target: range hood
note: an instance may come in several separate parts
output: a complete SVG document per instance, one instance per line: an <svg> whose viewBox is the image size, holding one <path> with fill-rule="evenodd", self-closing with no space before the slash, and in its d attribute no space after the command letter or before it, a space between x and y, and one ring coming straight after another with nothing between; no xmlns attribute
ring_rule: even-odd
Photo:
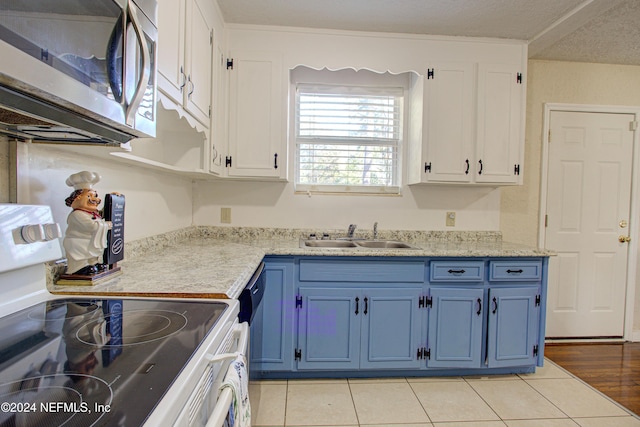
<svg viewBox="0 0 640 427"><path fill-rule="evenodd" d="M6 86L0 85L0 133L22 141L45 142L53 143L58 142L76 144L94 144L98 143L107 146L121 146L136 136L112 127L108 127L97 121L57 105L39 99Z"/></svg>

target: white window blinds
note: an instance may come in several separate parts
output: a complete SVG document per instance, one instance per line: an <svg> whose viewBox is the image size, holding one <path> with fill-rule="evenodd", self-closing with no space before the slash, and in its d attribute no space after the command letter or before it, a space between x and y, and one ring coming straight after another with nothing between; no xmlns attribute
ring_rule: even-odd
<svg viewBox="0 0 640 427"><path fill-rule="evenodd" d="M402 102L404 92L402 88L339 86L298 84L296 96L296 115L297 189L304 189L309 185L319 190L328 185L332 191L359 191L365 188L387 188L394 192L398 190L398 163L400 142L402 138Z"/></svg>

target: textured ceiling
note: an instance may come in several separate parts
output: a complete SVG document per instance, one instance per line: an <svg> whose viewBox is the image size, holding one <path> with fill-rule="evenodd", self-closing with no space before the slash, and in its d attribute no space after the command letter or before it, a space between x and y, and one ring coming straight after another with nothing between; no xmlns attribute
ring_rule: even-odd
<svg viewBox="0 0 640 427"><path fill-rule="evenodd" d="M640 65L640 0L218 0L225 22L232 23L330 29L454 36L485 37L524 40L529 42L529 54L530 58L635 65Z"/></svg>

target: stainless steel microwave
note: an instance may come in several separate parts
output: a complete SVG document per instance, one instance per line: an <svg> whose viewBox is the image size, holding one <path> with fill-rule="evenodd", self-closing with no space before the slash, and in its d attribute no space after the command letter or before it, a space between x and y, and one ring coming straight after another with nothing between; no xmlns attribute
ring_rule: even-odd
<svg viewBox="0 0 640 427"><path fill-rule="evenodd" d="M157 0L8 0L0 2L0 132L17 138L50 142L100 143L118 146L136 137L154 137L156 125L156 70Z"/></svg>

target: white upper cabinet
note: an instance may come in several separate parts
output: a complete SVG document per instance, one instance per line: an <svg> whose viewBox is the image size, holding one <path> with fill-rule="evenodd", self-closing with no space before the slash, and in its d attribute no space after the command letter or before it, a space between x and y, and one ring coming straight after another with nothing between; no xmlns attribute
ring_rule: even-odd
<svg viewBox="0 0 640 427"><path fill-rule="evenodd" d="M414 79L410 97L409 169L408 184L427 183L450 183L521 184L521 155L523 151L522 114L524 106L524 86L521 73L517 67L510 65L458 62L448 62L431 65L425 74Z"/></svg>
<svg viewBox="0 0 640 427"><path fill-rule="evenodd" d="M237 50L232 52L229 67L229 149L225 161L228 168L228 176L286 179L287 165L286 136L283 123L285 107L287 101L286 92L283 92L283 81L282 54L275 52Z"/></svg>
<svg viewBox="0 0 640 427"><path fill-rule="evenodd" d="M176 108L182 108L206 127L210 127L211 113L213 32L211 21L208 17L199 0L175 0L173 1L160 1L158 9L158 80L158 86L160 90L176 103Z"/></svg>

